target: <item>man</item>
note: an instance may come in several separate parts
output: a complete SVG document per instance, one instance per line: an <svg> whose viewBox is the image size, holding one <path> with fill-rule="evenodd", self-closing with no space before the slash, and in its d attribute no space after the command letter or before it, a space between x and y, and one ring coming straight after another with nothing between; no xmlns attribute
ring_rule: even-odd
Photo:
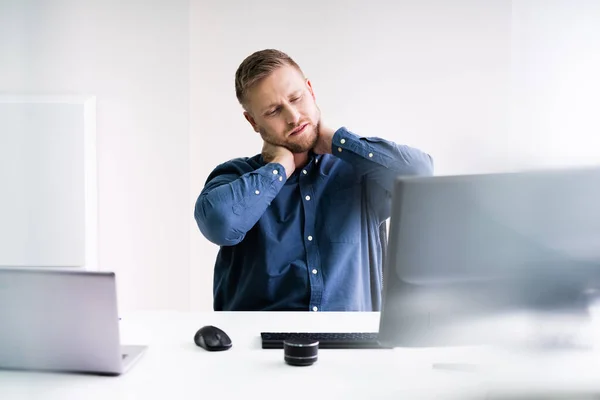
<svg viewBox="0 0 600 400"><path fill-rule="evenodd" d="M254 310L371 311L380 309L382 275L380 226L390 215L393 181L397 175L432 175L432 158L419 150L374 137L361 137L343 127L333 129L324 123L311 83L292 59L281 51L269 49L253 53L244 60L236 71L235 82L236 94L246 119L263 140L262 153L251 157L234 159L220 165L210 174L195 206L195 218L202 235L220 247L214 271L214 310L247 311Z"/></svg>

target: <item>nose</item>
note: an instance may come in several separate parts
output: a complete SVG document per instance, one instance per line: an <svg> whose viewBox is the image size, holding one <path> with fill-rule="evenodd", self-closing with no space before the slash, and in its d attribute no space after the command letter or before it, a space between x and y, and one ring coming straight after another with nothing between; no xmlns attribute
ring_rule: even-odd
<svg viewBox="0 0 600 400"><path fill-rule="evenodd" d="M300 113L295 107L291 106L289 106L288 108L287 106L286 118L286 122L291 125L295 125L299 122L300 118Z"/></svg>

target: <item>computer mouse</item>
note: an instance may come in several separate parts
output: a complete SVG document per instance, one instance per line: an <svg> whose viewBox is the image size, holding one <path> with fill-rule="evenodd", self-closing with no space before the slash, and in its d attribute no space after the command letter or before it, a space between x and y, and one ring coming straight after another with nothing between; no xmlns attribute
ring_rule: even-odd
<svg viewBox="0 0 600 400"><path fill-rule="evenodd" d="M223 331L221 329L211 325L207 325L199 329L196 333L194 337L194 341L196 345L208 351L220 351L227 350L232 347L232 342L229 336Z"/></svg>

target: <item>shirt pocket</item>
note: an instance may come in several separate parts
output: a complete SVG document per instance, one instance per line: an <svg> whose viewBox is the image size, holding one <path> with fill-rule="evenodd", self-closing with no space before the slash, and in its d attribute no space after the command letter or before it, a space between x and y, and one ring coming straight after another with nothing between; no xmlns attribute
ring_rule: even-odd
<svg viewBox="0 0 600 400"><path fill-rule="evenodd" d="M332 187L328 192L325 198L325 209L323 215L324 230L327 236L327 241L335 243L359 243L361 238L361 186L358 184L348 184L350 185Z"/></svg>

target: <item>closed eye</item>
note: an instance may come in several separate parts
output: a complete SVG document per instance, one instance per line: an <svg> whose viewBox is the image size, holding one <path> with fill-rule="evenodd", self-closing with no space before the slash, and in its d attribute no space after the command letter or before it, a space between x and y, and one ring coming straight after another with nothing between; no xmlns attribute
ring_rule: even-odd
<svg viewBox="0 0 600 400"><path fill-rule="evenodd" d="M266 114L267 116L271 116L274 115L280 111L280 108L278 107L273 110L267 112Z"/></svg>

